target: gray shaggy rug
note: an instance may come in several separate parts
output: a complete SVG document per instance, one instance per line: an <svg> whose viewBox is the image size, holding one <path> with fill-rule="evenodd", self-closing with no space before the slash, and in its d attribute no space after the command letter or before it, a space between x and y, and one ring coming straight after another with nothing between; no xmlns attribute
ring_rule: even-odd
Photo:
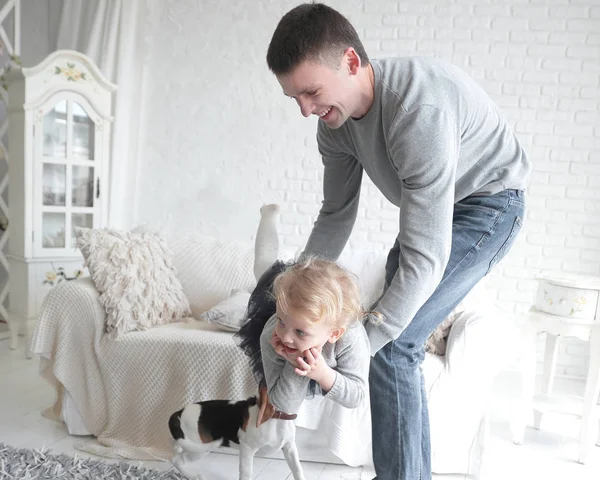
<svg viewBox="0 0 600 480"><path fill-rule="evenodd" d="M82 480L86 479L99 480L109 479L122 480L186 480L174 469L164 472L156 470L150 470L125 463L116 464L106 463L102 461L85 459L63 455L52 454L46 449L38 450L16 449L0 442L0 480L33 480L57 479L64 480Z"/></svg>

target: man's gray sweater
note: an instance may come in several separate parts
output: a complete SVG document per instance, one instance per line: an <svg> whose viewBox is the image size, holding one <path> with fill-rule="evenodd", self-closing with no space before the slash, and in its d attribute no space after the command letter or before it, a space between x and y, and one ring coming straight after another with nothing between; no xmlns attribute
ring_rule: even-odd
<svg viewBox="0 0 600 480"><path fill-rule="evenodd" d="M356 219L363 169L389 201L400 209L398 239L401 251L398 270L390 286L375 309L385 316L382 324L366 324L372 356L384 345L399 336L435 289L442 277L450 254L454 203L470 195L491 195L506 189L525 189L531 165L510 127L492 100L468 75L452 65L429 58L395 58L371 61L374 72L374 102L367 114L359 119L350 119L339 129L330 129L323 121L319 121L317 139L324 166L324 198L322 207L303 254L317 254L333 260L337 259L347 242Z"/></svg>

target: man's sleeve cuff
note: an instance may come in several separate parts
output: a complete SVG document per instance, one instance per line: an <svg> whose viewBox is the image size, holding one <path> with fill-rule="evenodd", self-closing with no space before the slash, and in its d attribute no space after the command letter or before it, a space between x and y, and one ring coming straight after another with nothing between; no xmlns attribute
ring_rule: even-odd
<svg viewBox="0 0 600 480"><path fill-rule="evenodd" d="M382 348L388 343L394 340L385 334L379 326L370 322L365 325L365 329L367 333L370 345L370 352L372 357Z"/></svg>

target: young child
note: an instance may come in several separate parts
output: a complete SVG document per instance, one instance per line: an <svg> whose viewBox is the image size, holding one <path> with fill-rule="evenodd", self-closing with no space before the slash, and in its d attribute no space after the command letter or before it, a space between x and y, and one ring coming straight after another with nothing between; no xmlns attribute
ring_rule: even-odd
<svg viewBox="0 0 600 480"><path fill-rule="evenodd" d="M297 413L303 401L311 391L320 393L347 408L356 408L366 399L370 358L370 348L365 329L360 321L364 313L361 307L359 291L350 273L334 262L313 258L307 258L296 263L288 264L277 262L261 277L250 300L247 313L248 320L237 335L243 339L240 346L251 358L257 380L266 382L269 398L275 408L285 413Z"/></svg>

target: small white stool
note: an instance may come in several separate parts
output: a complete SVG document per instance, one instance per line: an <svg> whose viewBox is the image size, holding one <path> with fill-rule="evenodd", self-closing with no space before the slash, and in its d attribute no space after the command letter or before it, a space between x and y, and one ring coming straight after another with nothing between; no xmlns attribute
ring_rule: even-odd
<svg viewBox="0 0 600 480"><path fill-rule="evenodd" d="M600 391L600 278L561 274L544 274L537 277L539 283L538 292L535 304L526 315L523 328L522 369L522 389L521 406L517 409L513 423L513 443L522 444L528 416L534 411L534 427L539 430L543 413L553 411L578 415L582 417L582 421L579 439L579 463L585 463L588 455L593 446L600 416L597 403ZM584 395L583 399L575 397L552 395L552 391L560 337L573 337L589 342L590 360ZM546 340L542 391L535 396L536 356L537 333L546 332ZM596 442L600 446L600 435Z"/></svg>

